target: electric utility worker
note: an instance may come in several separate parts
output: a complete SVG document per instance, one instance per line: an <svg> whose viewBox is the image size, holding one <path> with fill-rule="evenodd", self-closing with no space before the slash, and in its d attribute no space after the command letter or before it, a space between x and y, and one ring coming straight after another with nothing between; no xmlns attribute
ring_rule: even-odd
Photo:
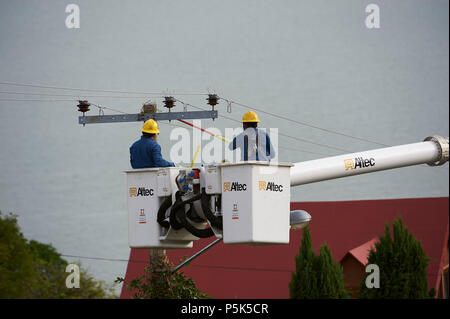
<svg viewBox="0 0 450 319"><path fill-rule="evenodd" d="M275 151L273 147L268 134L263 130L258 130L257 126L260 121L255 111L248 111L243 115L242 122L244 131L233 139L233 140L229 145L229 150L234 150L239 147L241 151L241 161L250 161L254 160L259 161L268 161L275 157Z"/></svg>
<svg viewBox="0 0 450 319"><path fill-rule="evenodd" d="M160 133L158 126L155 120L149 118L144 124L141 130L142 134L140 140L134 142L130 148L130 162L133 169L144 168L160 167L164 167L175 166L174 163L167 161L162 158L161 152L161 148L157 141L158 134Z"/></svg>

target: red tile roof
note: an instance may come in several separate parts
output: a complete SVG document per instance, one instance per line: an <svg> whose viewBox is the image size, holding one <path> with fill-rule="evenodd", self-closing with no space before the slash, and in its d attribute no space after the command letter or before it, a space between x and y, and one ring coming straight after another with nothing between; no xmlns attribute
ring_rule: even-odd
<svg viewBox="0 0 450 319"><path fill-rule="evenodd" d="M340 261L341 263L343 259L349 255L353 256L356 260L357 260L364 266L367 264L370 250L376 250L375 245L379 240L377 239L379 238L374 238L369 241L359 246L348 251L348 252Z"/></svg>

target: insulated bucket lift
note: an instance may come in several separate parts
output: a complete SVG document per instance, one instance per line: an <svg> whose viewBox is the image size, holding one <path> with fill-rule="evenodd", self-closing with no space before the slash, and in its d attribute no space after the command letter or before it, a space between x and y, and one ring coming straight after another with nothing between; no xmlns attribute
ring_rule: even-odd
<svg viewBox="0 0 450 319"><path fill-rule="evenodd" d="M126 171L128 184L129 244L131 248L156 248L163 249L192 247L192 240L213 236L223 240L225 244L242 244L255 245L288 244L290 228L303 228L311 218L305 211L290 212L290 188L293 186L413 165L426 164L431 166L442 165L448 161L449 151L448 138L434 136L426 138L423 142L366 151L292 164L254 161L208 165L192 169L179 167L132 170Z"/></svg>
<svg viewBox="0 0 450 319"><path fill-rule="evenodd" d="M223 239L225 244L251 244L255 245L272 244L289 244L290 173L291 164L280 163L275 165L264 162L253 161L231 164L210 165L196 169L170 168L127 170L129 229L129 245L133 248L188 248L192 246L192 241L201 238L216 236Z"/></svg>

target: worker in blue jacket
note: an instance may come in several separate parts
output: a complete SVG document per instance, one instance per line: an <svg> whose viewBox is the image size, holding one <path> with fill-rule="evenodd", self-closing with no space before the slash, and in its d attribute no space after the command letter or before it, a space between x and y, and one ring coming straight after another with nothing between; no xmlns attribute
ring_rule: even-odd
<svg viewBox="0 0 450 319"><path fill-rule="evenodd" d="M160 167L175 167L174 163L167 161L162 158L160 145L157 142L157 137L160 132L157 124L155 120L151 119L145 122L141 130L142 134L141 139L133 143L133 144L130 148L130 162L133 169L145 168Z"/></svg>
<svg viewBox="0 0 450 319"><path fill-rule="evenodd" d="M275 157L275 149L274 149L269 136L265 131L258 129L257 125L260 121L255 111L247 111L242 118L243 128L243 132L234 138L232 142L228 145L230 150L241 149L241 161L269 161Z"/></svg>

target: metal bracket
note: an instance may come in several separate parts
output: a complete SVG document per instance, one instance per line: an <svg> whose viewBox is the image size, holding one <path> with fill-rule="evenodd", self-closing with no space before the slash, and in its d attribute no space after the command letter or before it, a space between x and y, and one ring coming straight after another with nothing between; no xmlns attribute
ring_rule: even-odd
<svg viewBox="0 0 450 319"><path fill-rule="evenodd" d="M160 120L168 120L191 119L205 119L209 118L214 119L218 117L218 113L217 109L212 111L202 111L180 112L152 113L125 114L113 115L87 116L79 116L79 124L92 124L107 123L124 122L128 122L145 121L149 119Z"/></svg>

